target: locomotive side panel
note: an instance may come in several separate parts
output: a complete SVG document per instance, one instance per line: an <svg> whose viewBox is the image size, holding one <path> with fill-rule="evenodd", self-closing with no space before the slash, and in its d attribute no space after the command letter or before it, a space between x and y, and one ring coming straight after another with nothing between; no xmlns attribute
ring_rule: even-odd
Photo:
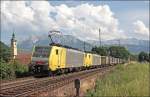
<svg viewBox="0 0 150 97"><path fill-rule="evenodd" d="M112 65L112 58L113 57L109 56L109 64Z"/></svg>
<svg viewBox="0 0 150 97"><path fill-rule="evenodd" d="M101 64L104 65L106 64L106 56L101 56Z"/></svg>
<svg viewBox="0 0 150 97"><path fill-rule="evenodd" d="M60 56L60 68L66 68L66 48L61 48L59 54L60 54L59 58Z"/></svg>
<svg viewBox="0 0 150 97"><path fill-rule="evenodd" d="M84 54L83 52L70 49L67 49L66 52L66 68L73 67L79 67L83 66Z"/></svg>
<svg viewBox="0 0 150 97"><path fill-rule="evenodd" d="M117 64L119 64L119 58L117 58Z"/></svg>
<svg viewBox="0 0 150 97"><path fill-rule="evenodd" d="M106 56L106 64L109 64L109 58L110 57Z"/></svg>
<svg viewBox="0 0 150 97"><path fill-rule="evenodd" d="M115 62L115 58L113 56L112 61L113 65Z"/></svg>
<svg viewBox="0 0 150 97"><path fill-rule="evenodd" d="M98 55L93 54L93 64L91 65L100 65L101 63L100 56Z"/></svg>

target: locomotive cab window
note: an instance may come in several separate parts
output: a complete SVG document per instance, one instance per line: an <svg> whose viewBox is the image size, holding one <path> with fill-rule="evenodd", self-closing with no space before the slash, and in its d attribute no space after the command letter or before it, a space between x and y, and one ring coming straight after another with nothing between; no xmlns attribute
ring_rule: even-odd
<svg viewBox="0 0 150 97"><path fill-rule="evenodd" d="M37 47L39 46L35 47L35 49L33 53L33 57L40 57L45 58L49 57L50 52L51 48L52 47Z"/></svg>
<svg viewBox="0 0 150 97"><path fill-rule="evenodd" d="M58 49L56 49L56 55L58 55Z"/></svg>

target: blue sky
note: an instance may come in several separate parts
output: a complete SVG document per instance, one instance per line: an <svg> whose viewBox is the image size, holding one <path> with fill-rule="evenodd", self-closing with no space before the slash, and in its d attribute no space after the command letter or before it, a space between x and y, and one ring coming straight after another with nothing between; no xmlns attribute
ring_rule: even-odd
<svg viewBox="0 0 150 97"><path fill-rule="evenodd" d="M103 39L105 40L121 38L129 38L148 39L149 31L149 2L147 1L52 1L46 2L40 1L44 3L32 2L28 2L30 1L22 2L9 1L5 2L2 2L1 6L2 8L2 13L1 17L2 21L1 26L2 30L1 31L1 40L6 43L9 44L11 35L13 31L14 28L15 30L16 36L19 42L27 39L31 37L36 40L36 39L45 34L47 34L48 30L54 27L53 29L56 29L64 31L64 34L70 34L75 36L81 39L85 34L85 40L97 40L98 38L96 34L96 28L92 26L94 25L98 25L95 27L101 26L103 33ZM51 16L47 17L47 13L52 13L56 13L56 17L53 16L53 14ZM90 9L92 13L93 17L89 14L88 13L88 9L86 9L86 7ZM76 22L73 25L72 22ZM84 17L84 21L80 20L83 19ZM106 14L106 16L104 15L102 14ZM43 16L40 15L43 14ZM125 37L120 37L123 36Z"/></svg>
<svg viewBox="0 0 150 97"><path fill-rule="evenodd" d="M146 1L147 0L141 1L127 1L129 0L125 1L107 1L101 0L103 1L96 0L94 1L90 0L92 1L88 0L90 1L76 1L78 2L72 1L65 1L67 2L61 1L50 1L51 4L55 6L61 5L63 3L69 6L78 6L76 5L87 3L95 5L95 6L100 5L105 5L105 4L109 5L111 9L115 14L115 16L119 19L120 25L120 27L128 31L130 30L127 30L132 28L130 28L132 24L131 23L138 19L143 21L146 26L149 27L149 2L148 0ZM134 16L134 14L136 15L138 16ZM132 17L129 17L130 16Z"/></svg>
<svg viewBox="0 0 150 97"><path fill-rule="evenodd" d="M146 19L148 19L149 11L149 4L148 0L146 1L96 1L98 0L94 1L90 0L88 1L65 1L67 2L61 1L49 1L52 5L57 6L62 5L60 4L65 4L69 6L75 6L86 3L92 4L96 6L99 5L105 5L105 4L109 5L111 9L115 14L116 17L119 18L119 21L124 23L125 21L127 22L125 23L133 22L134 19L141 19L147 26L149 25L149 21ZM128 17L127 19L128 16L128 14L133 13L133 15L135 11L137 12L139 16L138 17L131 20L130 21ZM146 16L143 15L146 14ZM127 21L125 20L129 20ZM122 24L121 25L122 27Z"/></svg>

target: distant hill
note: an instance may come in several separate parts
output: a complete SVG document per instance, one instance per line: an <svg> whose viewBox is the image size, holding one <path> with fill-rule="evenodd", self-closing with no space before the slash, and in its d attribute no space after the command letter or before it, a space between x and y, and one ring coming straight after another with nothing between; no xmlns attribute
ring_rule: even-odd
<svg viewBox="0 0 150 97"><path fill-rule="evenodd" d="M130 38L126 39L120 39L120 43L119 44L119 40L116 39L112 40L102 41L102 45L106 46L113 45L119 45L124 46L132 53L138 53L142 51L149 52L149 45L150 41L148 40L139 40L135 38ZM88 43L96 45L99 45L99 41L97 41L89 40Z"/></svg>
<svg viewBox="0 0 150 97"><path fill-rule="evenodd" d="M10 48L5 44L1 41L0 42L0 49L3 50L10 50Z"/></svg>
<svg viewBox="0 0 150 97"><path fill-rule="evenodd" d="M52 36L53 41L56 43L57 43L68 46L74 48L76 48L80 50L84 51L84 42L73 36L69 35L62 35L64 36L60 35L54 35L56 36ZM45 46L49 46L49 45L51 42L50 38L46 36L44 37L45 36L38 38L36 38L36 41L33 41L32 37L30 37L26 40L21 42L22 43L18 43L18 47L21 49L27 50L31 51L33 46L36 45L36 46L39 45ZM85 43L85 47L86 51L90 51L92 49L92 45L89 43Z"/></svg>
<svg viewBox="0 0 150 97"><path fill-rule="evenodd" d="M122 39L120 40L120 44L121 46L125 46L131 53L138 53L142 51L149 52L149 41L147 40L139 40L134 38L131 38L127 39ZM53 39L55 43L60 43L60 44L69 46L75 48L79 49L83 51L84 51L84 41L81 40L73 36L69 35L56 35L51 38ZM34 38L36 37L30 37L26 40L22 41L23 42L18 43L18 48L28 51L32 51L33 44L34 45L39 45L48 46L51 42L48 36L44 35L42 36ZM99 41L97 41L89 40L85 42L85 49L86 51L90 51L91 50L93 46L97 46L99 45ZM105 46L115 45L119 45L119 41L115 39L113 40L102 41L102 44Z"/></svg>

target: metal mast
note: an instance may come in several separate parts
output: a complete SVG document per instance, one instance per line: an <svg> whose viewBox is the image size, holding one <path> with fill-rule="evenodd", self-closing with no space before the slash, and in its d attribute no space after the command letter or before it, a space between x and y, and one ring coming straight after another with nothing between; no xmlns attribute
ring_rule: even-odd
<svg viewBox="0 0 150 97"><path fill-rule="evenodd" d="M120 45L120 38L119 40L119 47Z"/></svg>
<svg viewBox="0 0 150 97"><path fill-rule="evenodd" d="M101 29L99 27L99 45L101 48Z"/></svg>
<svg viewBox="0 0 150 97"><path fill-rule="evenodd" d="M85 51L85 40L84 42L84 53Z"/></svg>
<svg viewBox="0 0 150 97"><path fill-rule="evenodd" d="M121 46L120 39L120 38L115 41L117 42L116 45Z"/></svg>

